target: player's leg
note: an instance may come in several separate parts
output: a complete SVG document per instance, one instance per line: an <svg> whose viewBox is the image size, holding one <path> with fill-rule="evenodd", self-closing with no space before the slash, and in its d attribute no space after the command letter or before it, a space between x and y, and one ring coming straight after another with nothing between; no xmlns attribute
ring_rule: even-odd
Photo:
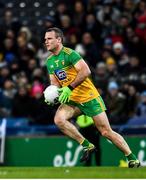
<svg viewBox="0 0 146 180"><path fill-rule="evenodd" d="M117 133L112 130L109 123L108 119L105 112L103 112L93 117L93 119L98 130L100 131L101 135L109 139L123 152L124 152L125 155L129 155L131 152L131 151L128 145L125 141L123 137Z"/></svg>
<svg viewBox="0 0 146 180"><path fill-rule="evenodd" d="M70 120L72 117L77 116L81 114L81 112L79 108L74 106L63 104L61 104L58 109L55 115L54 121L55 123L63 133L72 138L78 142L84 147L90 147L88 148L95 146L91 143L86 139L85 139L75 126L70 122L67 120Z"/></svg>
<svg viewBox="0 0 146 180"><path fill-rule="evenodd" d="M111 129L107 116L105 112L103 112L95 116L93 116L93 119L98 130L100 131L101 135L107 138L113 142L113 144L114 144L124 153L127 158L129 162L129 166L134 167L138 167L140 164L136 157L135 156L131 151L128 145L122 136Z"/></svg>
<svg viewBox="0 0 146 180"><path fill-rule="evenodd" d="M89 154L89 158L87 158L86 163L83 165L87 166L91 166L92 162L92 155L95 156L96 165L98 165L99 167L100 163L100 157L101 153L100 152L99 137L99 132L98 134L96 128L93 124L87 127L83 128L82 127L80 131L83 136L84 134L84 137L88 139L90 142L94 144L97 149L97 150L94 151L96 152L92 151L93 153L94 154L88 153ZM89 152L91 152L90 150Z"/></svg>
<svg viewBox="0 0 146 180"><path fill-rule="evenodd" d="M67 120L69 120L75 115L80 114L80 110L76 107L64 104L61 104L56 112L54 119L55 124L56 124L63 133L76 140L77 140L80 144L82 140L83 141L84 138L83 137L78 131L76 127L71 123Z"/></svg>

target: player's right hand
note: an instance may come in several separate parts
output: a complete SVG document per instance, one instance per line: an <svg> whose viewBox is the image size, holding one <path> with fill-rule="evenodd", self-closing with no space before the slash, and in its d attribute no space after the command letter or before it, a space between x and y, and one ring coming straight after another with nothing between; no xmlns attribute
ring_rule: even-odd
<svg viewBox="0 0 146 180"><path fill-rule="evenodd" d="M61 104L68 102L69 102L72 91L68 86L66 86L61 88L57 91L60 93L59 99L58 99Z"/></svg>

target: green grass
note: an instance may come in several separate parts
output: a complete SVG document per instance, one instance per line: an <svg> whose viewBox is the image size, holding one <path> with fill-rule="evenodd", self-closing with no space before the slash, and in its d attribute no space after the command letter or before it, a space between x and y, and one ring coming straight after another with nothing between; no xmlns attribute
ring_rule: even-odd
<svg viewBox="0 0 146 180"><path fill-rule="evenodd" d="M72 179L77 178L77 179L82 178L86 179L89 178L112 178L110 179L117 178L146 178L146 167L142 167L137 169L132 169L116 167L63 167L59 168L49 167L1 167L0 170L0 178L46 178L61 178Z"/></svg>

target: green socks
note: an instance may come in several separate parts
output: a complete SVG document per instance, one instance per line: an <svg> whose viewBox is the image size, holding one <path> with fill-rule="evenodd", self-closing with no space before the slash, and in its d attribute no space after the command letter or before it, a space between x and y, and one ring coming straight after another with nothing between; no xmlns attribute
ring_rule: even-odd
<svg viewBox="0 0 146 180"><path fill-rule="evenodd" d="M132 153L131 153L127 156L125 157L129 160L127 161L133 160L137 160L136 156Z"/></svg>
<svg viewBox="0 0 146 180"><path fill-rule="evenodd" d="M84 147L89 147L89 146L91 143L86 139L84 139L83 142L79 143Z"/></svg>

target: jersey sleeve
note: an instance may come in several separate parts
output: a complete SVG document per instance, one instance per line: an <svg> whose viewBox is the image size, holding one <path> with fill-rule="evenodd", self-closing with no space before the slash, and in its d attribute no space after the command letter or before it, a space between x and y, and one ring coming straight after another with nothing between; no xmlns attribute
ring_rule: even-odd
<svg viewBox="0 0 146 180"><path fill-rule="evenodd" d="M81 59L83 58L79 55L80 54L75 51L73 49L72 52L69 57L69 62L70 60L71 64L75 65L80 59Z"/></svg>

